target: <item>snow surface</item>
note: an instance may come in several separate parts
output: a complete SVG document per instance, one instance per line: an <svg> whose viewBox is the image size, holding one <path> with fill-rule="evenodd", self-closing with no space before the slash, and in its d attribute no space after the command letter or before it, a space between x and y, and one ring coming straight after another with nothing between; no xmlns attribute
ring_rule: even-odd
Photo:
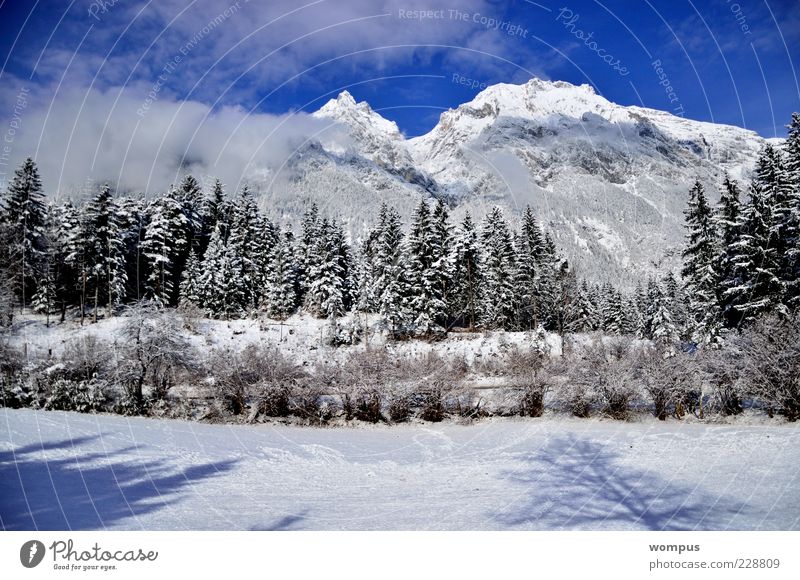
<svg viewBox="0 0 800 580"><path fill-rule="evenodd" d="M440 424L326 429L283 426L228 426L114 416L0 409L0 525L7 530L165 529L326 530L356 529L538 530L575 529L714 530L800 529L800 434L796 426L774 421L760 425L704 425L671 421L618 422L547 417L535 420L493 420L470 425Z"/></svg>

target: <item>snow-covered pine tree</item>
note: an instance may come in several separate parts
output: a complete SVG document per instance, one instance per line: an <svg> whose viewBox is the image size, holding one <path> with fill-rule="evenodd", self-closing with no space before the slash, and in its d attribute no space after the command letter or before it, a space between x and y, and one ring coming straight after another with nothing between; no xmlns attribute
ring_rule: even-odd
<svg viewBox="0 0 800 580"><path fill-rule="evenodd" d="M269 316L282 320L289 317L295 310L297 305L296 287L297 267L295 260L294 237L291 230L287 230L278 236L270 251L270 264L266 276L266 291L264 297L264 306Z"/></svg>
<svg viewBox="0 0 800 580"><path fill-rule="evenodd" d="M664 296L666 303L671 315L672 320L680 336L684 337L686 334L687 313L685 296L681 287L671 269L665 276L663 280Z"/></svg>
<svg viewBox="0 0 800 580"><path fill-rule="evenodd" d="M334 321L344 314L345 273L340 260L340 250L336 235L336 225L326 218L319 223L319 236L310 253L314 258L310 263L311 267L307 272L307 278L309 285L305 300L306 309L313 315L322 318L328 318Z"/></svg>
<svg viewBox="0 0 800 580"><path fill-rule="evenodd" d="M685 213L687 236L687 244L683 252L684 264L681 272L688 300L688 319L689 333L693 341L700 343L707 343L718 335L721 318L716 298L718 277L714 267L717 253L716 240L712 211L708 203L703 185L696 180L690 191L688 207Z"/></svg>
<svg viewBox="0 0 800 580"><path fill-rule="evenodd" d="M558 326L559 301L561 276L565 272L562 268L562 261L557 254L555 243L549 232L544 232L543 237L542 249L539 256L536 285L539 297L538 304L540 324L550 330L556 330Z"/></svg>
<svg viewBox="0 0 800 580"><path fill-rule="evenodd" d="M210 242L210 238L218 224L222 224L223 228L223 236L227 239L227 227L230 221L230 207L225 195L223 186L220 180L216 179L210 195L204 198L203 205L202 215L204 236L206 236L205 244L201 247L200 258L204 253Z"/></svg>
<svg viewBox="0 0 800 580"><path fill-rule="evenodd" d="M541 281L539 274L539 270L544 252L542 236L529 205L523 213L519 235L514 237L514 244L516 256L515 289L516 327L522 330L531 330L537 327L540 321L539 311L540 293L538 285Z"/></svg>
<svg viewBox="0 0 800 580"><path fill-rule="evenodd" d="M591 291L588 284L585 279L580 284L577 296L572 308L572 312L568 329L572 332L580 333L591 332L597 328L597 314L596 307L592 300Z"/></svg>
<svg viewBox="0 0 800 580"><path fill-rule="evenodd" d="M179 304L184 307L189 306L201 308L204 306L202 298L201 286L202 270L200 261L193 247L189 252L189 257L184 268L180 288L180 293Z"/></svg>
<svg viewBox="0 0 800 580"><path fill-rule="evenodd" d="M607 282L602 286L602 292L604 296L602 314L602 325L605 333L617 335L623 334L625 327L625 320L624 305L621 292Z"/></svg>
<svg viewBox="0 0 800 580"><path fill-rule="evenodd" d="M231 249L224 237L225 224L218 223L213 233L203 261L199 289L202 303L210 316L229 318L239 316L243 313L242 305L245 301L243 293L243 277L240 258L237 251Z"/></svg>
<svg viewBox="0 0 800 580"><path fill-rule="evenodd" d="M88 283L93 295L94 312L93 316L96 323L100 302L106 303L109 316L114 306L119 305L124 299L126 292L127 276L123 243L118 221L117 210L109 185L104 185L96 196L91 199L84 209L84 234L86 243L85 258L87 263Z"/></svg>
<svg viewBox="0 0 800 580"><path fill-rule="evenodd" d="M46 214L45 223L42 229L42 243L43 249L37 277L37 289L31 300L32 308L35 312L46 315L46 327L50 322L50 316L56 312L57 294L57 283L60 267L63 262L63 254L60 250L60 244L57 236L59 231L57 208L51 203L46 205Z"/></svg>
<svg viewBox="0 0 800 580"><path fill-rule="evenodd" d="M786 176L791 190L789 201L791 216L790 234L787 243L787 252L785 258L785 304L793 310L800 308L800 113L794 112L788 127L788 134L783 148Z"/></svg>
<svg viewBox="0 0 800 580"><path fill-rule="evenodd" d="M406 293L405 266L403 253L405 247L401 221L398 212L393 208L387 208L383 203L380 212L380 221L378 226L379 236L375 256L374 288L373 293L377 302L378 312L384 324L395 338L406 331L405 326L407 315L405 299Z"/></svg>
<svg viewBox="0 0 800 580"><path fill-rule="evenodd" d="M149 206L147 212L149 218L141 245L141 251L147 263L146 294L155 303L163 306L177 303L176 264L186 245L186 219L176 190L171 189L168 193L152 202Z"/></svg>
<svg viewBox="0 0 800 580"><path fill-rule="evenodd" d="M770 208L771 217L770 230L770 238L778 259L777 275L781 286L779 299L782 305L781 309L785 310L788 303L794 300L794 288L798 235L798 219L793 188L781 151L767 143L758 161L756 168L756 178L760 184L766 203ZM790 287L792 295L789 299Z"/></svg>
<svg viewBox="0 0 800 580"><path fill-rule="evenodd" d="M758 159L759 170L750 185L749 200L741 209L741 230L738 241L733 246L733 274L726 282L724 293L725 299L738 314L740 323L744 324L755 319L764 313L781 309L784 286L780 277L781 257L777 252L777 245L773 239L773 228L774 220L771 193L775 185L763 182L773 172L767 168L761 169L761 165L768 165L772 162L771 156L763 155Z"/></svg>
<svg viewBox="0 0 800 580"><path fill-rule="evenodd" d="M494 329L512 329L515 321L515 299L514 276L516 266L513 246L508 226L499 207L494 207L485 218L481 239L482 243L483 289L482 298L483 326Z"/></svg>
<svg viewBox="0 0 800 580"><path fill-rule="evenodd" d="M298 265L298 299L303 303L310 283L307 273L315 266L316 257L313 250L318 240L320 223L318 208L315 202L311 206L305 213L302 220L300 237L298 245L298 252L299 256Z"/></svg>
<svg viewBox="0 0 800 580"><path fill-rule="evenodd" d="M669 299L657 284L655 284L654 303L652 308L653 316L650 324L652 340L665 345L671 345L677 342L680 336L678 329L673 321L672 314L669 304Z"/></svg>
<svg viewBox="0 0 800 580"><path fill-rule="evenodd" d="M729 328L737 327L741 321L741 314L735 307L737 294L728 294L727 290L738 287L743 281L739 278L740 272L735 260L737 249L740 245L742 230L742 222L739 184L730 178L726 171L723 182L723 187L714 218L719 242L715 263L718 281L716 292L716 297L725 326Z"/></svg>
<svg viewBox="0 0 800 580"><path fill-rule="evenodd" d="M42 185L37 166L31 158L27 158L15 172L13 178L8 186L4 207L0 219L8 226L10 243L7 249L9 259L7 275L15 292L20 299L20 304L24 307L37 288L36 281L44 250L43 230L46 218Z"/></svg>
<svg viewBox="0 0 800 580"><path fill-rule="evenodd" d="M432 213L432 245L433 259L431 265L435 273L435 281L438 288L435 293L440 295L444 304L443 324L447 327L450 323L451 315L448 308L450 302L449 297L451 291L452 253L453 240L452 229L449 219L449 209L441 198L437 202Z"/></svg>
<svg viewBox="0 0 800 580"><path fill-rule="evenodd" d="M433 228L430 207L423 198L417 207L413 216L410 230L406 242L407 260L408 310L415 333L424 336L443 333L446 309L441 282L442 276L434 264L442 255L436 256L434 251Z"/></svg>
<svg viewBox="0 0 800 580"><path fill-rule="evenodd" d="M262 257L266 249L259 238L259 234L265 231L260 214L253 198L246 185L232 208L232 215L227 244L227 252L235 255L239 265L240 276L236 283L240 284L239 292L242 296L241 309L246 312L256 307L256 296L261 277L258 266L263 262Z"/></svg>
<svg viewBox="0 0 800 580"><path fill-rule="evenodd" d="M455 236L451 253L449 278L451 286L451 290L449 294L449 311L456 321L461 324L473 329L482 317L480 306L483 301L481 294L482 276L480 260L480 246L478 233L469 213L467 212Z"/></svg>

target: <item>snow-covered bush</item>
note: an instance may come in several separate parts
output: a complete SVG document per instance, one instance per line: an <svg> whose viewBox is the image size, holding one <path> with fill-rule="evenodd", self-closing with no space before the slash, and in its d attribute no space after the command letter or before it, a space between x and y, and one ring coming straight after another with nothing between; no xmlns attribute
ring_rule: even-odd
<svg viewBox="0 0 800 580"><path fill-rule="evenodd" d="M105 382L93 378L85 381L74 381L61 378L54 380L44 405L45 410L75 411L84 413L104 411L107 400L105 392L106 386Z"/></svg>
<svg viewBox="0 0 800 580"><path fill-rule="evenodd" d="M708 403L709 407L724 415L735 415L743 412L742 401L743 396L741 380L743 361L738 349L734 343L722 349L714 348L704 348L696 355L693 367L695 371L711 389Z"/></svg>
<svg viewBox="0 0 800 580"><path fill-rule="evenodd" d="M111 360L111 352L108 345L93 334L87 334L74 338L66 343L60 359L59 374L62 378L73 381L88 381L95 377L106 378Z"/></svg>
<svg viewBox="0 0 800 580"><path fill-rule="evenodd" d="M648 348L642 348L638 353L636 361L636 375L645 392L652 401L654 416L661 420L666 420L667 416L672 414L680 418L688 401L693 400L696 396L699 381L697 365L694 356L687 353L677 353L671 347L658 344Z"/></svg>
<svg viewBox="0 0 800 580"><path fill-rule="evenodd" d="M638 394L636 379L633 369L633 360L629 340L620 337L610 340L602 340L587 344L575 352L570 369L570 379L562 390L562 395L566 400L571 411L575 416L584 417L589 416L593 403L597 403L604 414L612 418L624 420L629 416L631 403Z"/></svg>
<svg viewBox="0 0 800 580"><path fill-rule="evenodd" d="M549 348L545 342L537 342L532 346L523 348L513 347L505 354L504 359L505 366L504 373L510 386L517 390L519 398L519 414L523 416L538 417L542 415L544 410L544 399L550 387L550 379L545 367L549 364Z"/></svg>
<svg viewBox="0 0 800 580"><path fill-rule="evenodd" d="M175 383L177 373L182 370L188 370L194 367L195 357L191 345L182 334L183 325L179 315L174 311L158 308L150 303L140 303L129 308L120 335L121 347L117 364L118 379L126 389L133 409L146 407L144 389L145 384L150 387L150 400L160 400L165 398L169 390Z"/></svg>
<svg viewBox="0 0 800 580"><path fill-rule="evenodd" d="M794 421L800 419L800 320L796 317L788 319L768 318L745 330L734 342L743 358L743 374L742 378L746 391L767 406L770 413L776 411L784 415L787 420Z"/></svg>

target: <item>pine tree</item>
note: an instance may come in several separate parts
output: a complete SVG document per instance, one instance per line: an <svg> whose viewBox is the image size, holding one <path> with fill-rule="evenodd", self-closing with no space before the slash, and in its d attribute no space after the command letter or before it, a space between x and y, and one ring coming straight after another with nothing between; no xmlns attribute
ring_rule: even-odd
<svg viewBox="0 0 800 580"><path fill-rule="evenodd" d="M440 271L443 248L434 249L434 232L429 206L423 198L415 211L407 241L407 255L408 309L412 319L411 323L417 333L426 336L443 332L442 325L445 321L446 305L444 299L443 276Z"/></svg>
<svg viewBox="0 0 800 580"><path fill-rule="evenodd" d="M88 284L94 295L94 319L96 322L101 299L105 302L110 315L113 307L121 303L125 296L127 277L123 244L117 217L117 209L109 186L106 185L87 205L84 211L85 224L83 234L85 238L86 249L84 253L89 280Z"/></svg>
<svg viewBox="0 0 800 580"><path fill-rule="evenodd" d="M36 292L36 282L44 250L43 230L46 218L42 185L37 166L29 157L15 172L14 176L7 189L7 194L2 214L2 221L9 227L8 268L7 273L23 307L28 299Z"/></svg>
<svg viewBox="0 0 800 580"><path fill-rule="evenodd" d="M778 243L773 239L775 219L773 212L773 197L776 184L768 181L774 179L776 172L768 166L774 163L774 156L765 151L759 159L756 175L750 185L750 200L742 207L740 236L732 246L732 270L725 282L723 294L727 303L735 312L740 323L746 323L755 319L764 313L781 309L785 286L781 278L781 257L777 249Z"/></svg>
<svg viewBox="0 0 800 580"><path fill-rule="evenodd" d="M227 246L230 253L235 254L238 262L239 278L236 282L241 285L238 291L242 295L241 310L246 311L257 308L257 291L263 281L259 266L267 248L261 244L268 241L259 239L259 235L263 235L266 231L263 220L246 185L233 207Z"/></svg>
<svg viewBox="0 0 800 580"><path fill-rule="evenodd" d="M432 251L433 257L431 266L434 271L435 294L440 295L443 303L443 318L442 322L446 327L450 322L450 313L448 308L452 282L451 278L452 266L451 262L453 241L452 227L449 221L449 213L447 205L439 198L432 213Z"/></svg>
<svg viewBox="0 0 800 580"><path fill-rule="evenodd" d="M295 311L297 302L296 289L297 267L295 260L294 237L289 229L282 234L278 236L270 252L270 266L266 278L265 307L269 316L279 319L285 319Z"/></svg>
<svg viewBox="0 0 800 580"><path fill-rule="evenodd" d="M625 327L625 317L623 300L620 292L609 283L605 283L602 288L602 293L604 297L602 311L602 326L605 333L618 335L623 334Z"/></svg>
<svg viewBox="0 0 800 580"><path fill-rule="evenodd" d="M597 327L597 315L596 306L593 302L590 287L584 279L580 285L576 301L574 302L573 309L568 328L571 332L584 333L594 331Z"/></svg>
<svg viewBox="0 0 800 580"><path fill-rule="evenodd" d="M237 251L231 248L226 242L224 236L224 224L218 223L213 233L203 261L199 286L201 301L210 316L221 316L228 319L242 315L245 300L243 292L243 276L240 258Z"/></svg>
<svg viewBox="0 0 800 580"><path fill-rule="evenodd" d="M716 297L725 325L729 328L737 327L741 320L741 313L736 309L735 294L726 292L731 288L739 286L743 282L738 277L738 269L735 258L735 253L740 245L742 230L742 223L740 193L737 181L731 180L726 172L723 182L723 189L715 216L715 223L717 230L717 236L720 241L715 262L715 268L718 280Z"/></svg>
<svg viewBox="0 0 800 580"><path fill-rule="evenodd" d="M394 338L405 331L405 323L407 316L405 297L406 293L405 266L403 253L404 239L400 217L396 210L388 208L382 203L378 228L379 235L375 254L374 293L377 302L378 312L383 322L389 329Z"/></svg>
<svg viewBox="0 0 800 580"><path fill-rule="evenodd" d="M173 188L167 195L163 196L151 203L147 211L149 219L141 245L141 252L144 256L147 264L146 293L156 304L163 305L176 304L180 278L176 281L178 261L186 246L186 218L176 192Z"/></svg>
<svg viewBox="0 0 800 580"><path fill-rule="evenodd" d="M449 310L457 320L473 329L482 317L480 306L483 300L481 296L482 276L480 260L480 246L477 231L469 213L466 214L455 237L451 253L449 278L451 286L451 290L449 294Z"/></svg>
<svg viewBox="0 0 800 580"><path fill-rule="evenodd" d="M180 288L180 295L179 304L182 306L192 306L202 308L203 304L201 286L202 270L200 261L194 249L191 249L182 277Z"/></svg>
<svg viewBox="0 0 800 580"><path fill-rule="evenodd" d="M652 308L653 316L650 324L651 328L651 338L655 341L664 344L673 344L679 340L679 332L673 320L672 313L669 307L669 299L656 284L655 300Z"/></svg>
<svg viewBox="0 0 800 580"><path fill-rule="evenodd" d="M541 281L540 274L540 268L544 252L542 236L529 205L524 211L519 235L515 239L516 263L515 282L516 324L518 329L529 330L537 327L540 321L540 290L538 286Z"/></svg>
<svg viewBox="0 0 800 580"><path fill-rule="evenodd" d="M718 277L714 268L717 251L712 211L707 201L704 188L700 182L696 181L690 192L688 207L686 212L687 245L683 252L684 265L681 273L683 277L688 300L688 312L690 332L693 341L700 343L707 342L711 336L715 335L720 323L719 307L716 300Z"/></svg>
<svg viewBox="0 0 800 580"><path fill-rule="evenodd" d="M788 127L788 134L783 148L786 178L790 189L788 206L790 210L787 245L784 266L786 283L785 294L785 304L790 308L796 310L800 305L800 114L795 112Z"/></svg>
<svg viewBox="0 0 800 580"><path fill-rule="evenodd" d="M317 206L314 202L309 209L305 212L301 226L301 232L298 250L299 255L298 284L299 288L298 299L304 301L306 293L310 284L308 277L308 272L315 267L314 261L316 257L314 254L313 249L318 240L320 223Z"/></svg>
<svg viewBox="0 0 800 580"><path fill-rule="evenodd" d="M482 235L482 256L484 291L482 297L483 324L489 328L512 329L515 321L515 300L514 275L516 266L513 246L508 226L499 207L494 207L485 219Z"/></svg>
<svg viewBox="0 0 800 580"><path fill-rule="evenodd" d="M311 314L320 317L324 317L334 320L344 314L345 286L345 272L340 261L340 249L336 234L337 225L324 218L319 227L320 235L311 250L314 259L310 262L313 266L307 272L309 285L306 297L306 307Z"/></svg>

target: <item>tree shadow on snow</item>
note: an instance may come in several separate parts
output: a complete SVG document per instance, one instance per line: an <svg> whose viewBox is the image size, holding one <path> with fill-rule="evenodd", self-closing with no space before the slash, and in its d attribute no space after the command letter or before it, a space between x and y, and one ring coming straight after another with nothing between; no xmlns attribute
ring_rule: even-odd
<svg viewBox="0 0 800 580"><path fill-rule="evenodd" d="M192 466L184 469L176 469L163 460L140 460L135 457L136 448L118 448L103 454L82 449L83 445L90 443L101 436L92 436L60 441L53 441L16 448L12 451L0 451L0 527L6 530L83 530L102 529L123 520L153 512L180 501L183 492L188 491L194 483L231 470L234 460ZM46 458L42 451L65 450L57 458ZM131 522L131 529L142 527L137 523Z"/></svg>
<svg viewBox="0 0 800 580"><path fill-rule="evenodd" d="M306 509L299 513L285 516L273 522L266 525L255 526L250 528L251 531L285 531L301 529L297 525L304 521L309 510Z"/></svg>
<svg viewBox="0 0 800 580"><path fill-rule="evenodd" d="M507 481L524 486L529 491L520 502L509 506L493 516L503 527L533 529L633 529L656 530L730 530L732 521L747 514L748 506L729 497L719 497L701 489L668 480L657 474L617 463L618 455L602 444L570 436L554 439L538 451L523 458L524 467L501 474Z"/></svg>

